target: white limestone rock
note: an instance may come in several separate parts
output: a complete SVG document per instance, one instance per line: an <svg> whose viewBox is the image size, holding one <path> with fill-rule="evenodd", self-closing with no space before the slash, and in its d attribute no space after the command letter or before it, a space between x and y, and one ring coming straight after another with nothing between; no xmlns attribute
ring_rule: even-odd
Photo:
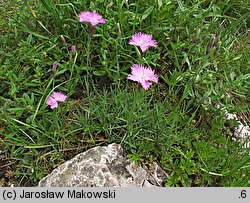
<svg viewBox="0 0 250 203"><path fill-rule="evenodd" d="M152 168L148 169L136 165L123 156L123 150L121 146L117 144L110 144L110 145L102 147L99 146L88 150L85 152L79 154L70 160L64 163L54 170L48 175L41 180L38 185L40 187L132 187L143 187L162 186L163 182L167 178L167 174L157 165L153 166ZM147 173L149 169L151 173Z"/></svg>

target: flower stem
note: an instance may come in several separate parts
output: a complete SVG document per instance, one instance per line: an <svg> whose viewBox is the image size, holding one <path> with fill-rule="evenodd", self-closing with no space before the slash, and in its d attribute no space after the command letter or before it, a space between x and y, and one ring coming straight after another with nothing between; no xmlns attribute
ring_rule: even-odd
<svg viewBox="0 0 250 203"><path fill-rule="evenodd" d="M89 96L89 80L90 82L92 78L92 74L90 74L89 69L91 69L91 59L92 61L91 52L91 37L89 34L87 44L87 74L85 80L86 88L87 96Z"/></svg>

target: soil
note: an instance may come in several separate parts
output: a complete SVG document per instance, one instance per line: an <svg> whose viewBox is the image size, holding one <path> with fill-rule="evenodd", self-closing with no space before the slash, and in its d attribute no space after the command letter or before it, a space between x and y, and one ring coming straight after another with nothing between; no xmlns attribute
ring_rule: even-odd
<svg viewBox="0 0 250 203"><path fill-rule="evenodd" d="M5 153L4 148L4 140L2 135L0 133L0 187L9 187L13 185L17 186L17 184L15 180L16 179L15 174L15 167L16 165L14 160L11 160L9 156Z"/></svg>

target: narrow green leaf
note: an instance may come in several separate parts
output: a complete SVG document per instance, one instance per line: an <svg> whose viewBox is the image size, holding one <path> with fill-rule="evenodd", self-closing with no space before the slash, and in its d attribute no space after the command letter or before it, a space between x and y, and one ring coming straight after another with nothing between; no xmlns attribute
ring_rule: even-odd
<svg viewBox="0 0 250 203"><path fill-rule="evenodd" d="M158 9L159 11L162 6L162 0L158 0Z"/></svg>
<svg viewBox="0 0 250 203"><path fill-rule="evenodd" d="M147 18L151 13L152 12L154 7L152 6L150 6L142 15L141 20L143 20Z"/></svg>
<svg viewBox="0 0 250 203"><path fill-rule="evenodd" d="M93 74L97 76L102 76L106 75L106 71L102 70L98 71L94 71Z"/></svg>
<svg viewBox="0 0 250 203"><path fill-rule="evenodd" d="M186 11L185 10L185 9L181 0L178 0L178 4L181 11L182 12Z"/></svg>

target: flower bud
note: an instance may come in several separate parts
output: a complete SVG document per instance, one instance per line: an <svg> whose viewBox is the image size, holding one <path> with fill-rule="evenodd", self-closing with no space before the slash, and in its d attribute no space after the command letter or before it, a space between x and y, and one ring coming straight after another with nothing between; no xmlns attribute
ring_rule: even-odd
<svg viewBox="0 0 250 203"><path fill-rule="evenodd" d="M64 35L60 35L63 43L63 45L67 47L67 43L64 37L62 36Z"/></svg>
<svg viewBox="0 0 250 203"><path fill-rule="evenodd" d="M121 34L120 25L121 24L117 23L116 28L116 38L118 38Z"/></svg>
<svg viewBox="0 0 250 203"><path fill-rule="evenodd" d="M52 71L52 75L55 79L56 75L56 71L58 64L56 60L53 64Z"/></svg>

